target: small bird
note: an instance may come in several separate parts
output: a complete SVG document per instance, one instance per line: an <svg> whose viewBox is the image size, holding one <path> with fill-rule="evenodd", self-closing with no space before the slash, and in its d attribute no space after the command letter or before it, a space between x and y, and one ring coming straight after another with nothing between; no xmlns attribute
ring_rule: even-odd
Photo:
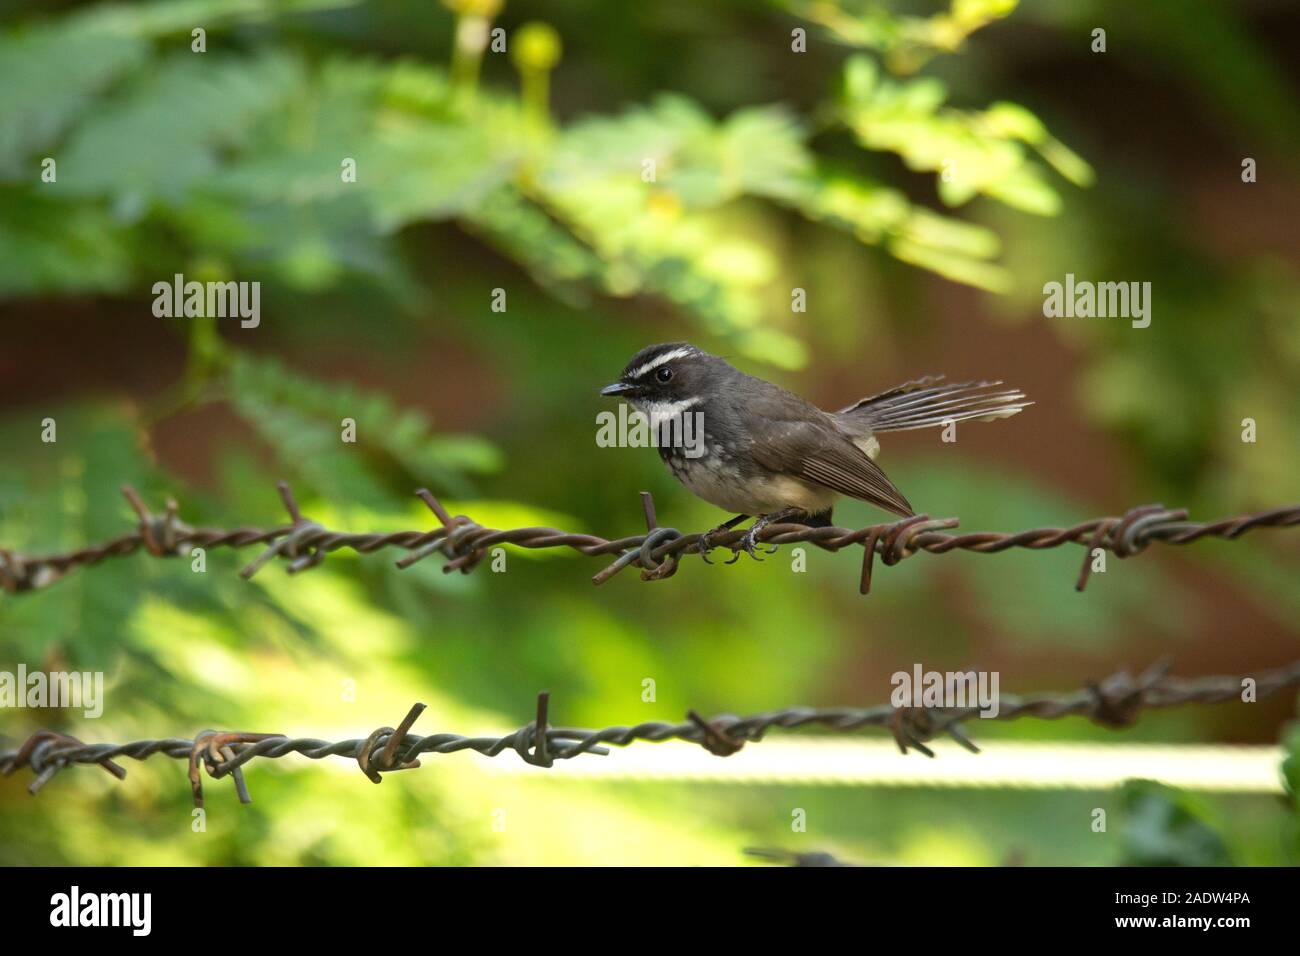
<svg viewBox="0 0 1300 956"><path fill-rule="evenodd" d="M623 398L658 426L671 419L698 414L703 430L703 447L689 455L681 443L659 443L659 454L679 481L700 498L737 515L702 537L701 552L708 553L711 537L753 516L756 520L737 545L756 558L757 534L767 525L792 519L813 527L830 526L833 506L841 495L860 499L904 518L913 514L912 506L873 460L880 450L876 434L974 420L987 421L1009 417L1031 404L1019 389L992 390L1002 382L989 381L943 384L941 376L925 377L863 399L836 412L826 412L781 387L737 370L724 359L682 342L649 345L633 357L616 382L600 390L602 395Z"/></svg>

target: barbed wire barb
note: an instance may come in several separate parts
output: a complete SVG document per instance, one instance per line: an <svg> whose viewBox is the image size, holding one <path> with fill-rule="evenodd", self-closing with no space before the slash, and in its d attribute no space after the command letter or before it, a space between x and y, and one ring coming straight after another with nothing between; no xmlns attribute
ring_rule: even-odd
<svg viewBox="0 0 1300 956"><path fill-rule="evenodd" d="M402 570L438 552L446 559L443 571L469 573L494 547L509 544L528 549L566 548L593 557L614 555L614 560L591 578L599 586L630 566L638 567L643 582L673 577L683 556L695 554L711 565L706 553L717 546L733 551L732 564L742 556L745 531L726 526L707 533L688 533L659 525L650 493L640 493L646 528L642 534L612 539L546 527L488 529L465 515L452 516L427 488L414 492L438 518L437 528L386 532L336 532L304 517L287 482L276 484L291 523L273 528L244 527L232 529L194 527L180 520L176 500L168 499L163 514L153 514L131 486L121 489L138 519L136 530L103 543L61 553L30 556L0 547L0 587L13 594L49 587L71 570L144 551L159 558L181 556L196 548L241 548L264 544L264 550L239 572L248 580L273 561L283 560L290 575L319 566L330 553L345 548L364 555L391 547L409 552L395 563ZM870 592L875 557L890 567L920 552L944 554L958 549L988 555L1013 548L1043 550L1071 543L1084 546L1083 562L1075 587L1082 592L1089 578L1098 548L1122 559L1141 553L1152 541L1181 546L1210 536L1230 541L1259 528L1290 528L1300 525L1300 504L1208 522L1189 522L1187 511L1153 504L1134 507L1120 516L1095 518L1066 528L1043 527L1017 532L954 533L960 520L919 515L857 529L783 523L767 525L757 533L758 542L773 546L803 542L833 553L855 545L864 549L858 589L864 595Z"/></svg>
<svg viewBox="0 0 1300 956"><path fill-rule="evenodd" d="M980 752L959 726L971 718L996 719L1084 717L1108 729L1131 727L1142 711L1242 699L1245 681L1254 680L1254 700L1300 685L1300 662L1255 674L1187 679L1168 676L1165 661L1149 668L1136 679L1124 670L1075 691L1023 696L999 695L997 712L988 718L979 704L953 707L896 707L889 703L868 708L789 708L742 717L725 714L706 720L692 709L681 723L653 721L594 730L551 726L549 692L538 694L535 720L503 737L467 737L451 733L416 736L410 730L426 706L416 702L396 729L382 726L365 737L332 742L314 738L290 738L280 734L202 731L192 739L172 738L140 740L125 744L88 744L55 730L39 729L15 750L0 752L0 775L8 776L23 766L37 774L28 789L34 796L60 771L74 764L97 764L121 781L126 775L116 758L144 760L156 754L186 761L195 807L203 808L202 770L213 780L231 775L240 803L250 802L241 767L258 757L276 759L295 753L316 761L332 755L354 760L365 777L378 784L385 773L419 768L421 754L447 754L469 749L490 758L512 749L526 763L543 769L584 754L608 755L610 746L674 740L696 744L719 758L734 755L747 743L761 741L770 729L795 730L812 727L838 733L852 733L871 726L891 731L903 755L913 750L934 757L926 742L946 733L975 754Z"/></svg>

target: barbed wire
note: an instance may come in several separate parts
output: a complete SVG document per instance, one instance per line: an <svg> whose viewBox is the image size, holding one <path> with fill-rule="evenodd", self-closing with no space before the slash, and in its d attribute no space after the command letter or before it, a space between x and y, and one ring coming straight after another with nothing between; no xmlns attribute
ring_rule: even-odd
<svg viewBox="0 0 1300 956"><path fill-rule="evenodd" d="M760 847L748 847L743 850L744 855L756 858L770 863L799 868L808 867L857 867L858 864L844 861L825 851L795 851L782 848Z"/></svg>
<svg viewBox="0 0 1300 956"><path fill-rule="evenodd" d="M653 500L648 492L641 493L647 532L614 539L540 526L503 530L484 527L463 514L453 517L426 488L416 492L439 520L439 528L386 532L338 532L303 517L287 482L276 485L292 523L272 528L195 528L180 520L176 501L169 499L163 514L153 514L131 486L122 490L140 520L136 530L106 542L62 553L29 556L0 547L0 586L12 594L50 587L71 570L134 554L142 548L156 558L186 555L194 548L240 548L266 544L265 551L239 572L247 580L274 559L284 560L291 575L319 565L329 553L346 548L365 555L391 547L410 552L395 563L404 569L437 552L446 558L445 571L470 572L493 548L507 543L529 549L568 548L589 556L616 555L616 559L591 579L599 586L629 566L638 567L645 582L673 576L683 555L696 554L710 564L707 552L716 546L734 551L728 565L742 556L744 531L732 528L689 534L657 524ZM1118 517L1095 518L1067 528L1042 527L1019 532L947 533L959 525L958 518L933 519L924 514L856 530L785 523L764 526L755 537L773 551L781 544L804 543L832 552L858 544L865 548L858 589L869 593L876 554L889 567L921 551L939 555L960 549L986 555L1014 548L1040 550L1072 543L1086 546L1075 590L1085 589L1098 548L1124 559L1142 552L1149 543L1186 544L1208 537L1233 540L1254 529L1300 526L1300 504L1208 522L1190 522L1187 511L1154 504L1135 507Z"/></svg>
<svg viewBox="0 0 1300 956"><path fill-rule="evenodd" d="M742 717L726 714L707 720L692 710L680 724L655 721L593 730L552 726L549 721L550 695L544 691L538 697L535 720L503 737L468 737L446 732L422 737L408 733L426 705L417 702L396 729L382 726L365 737L334 742L272 734L203 730L194 737L141 740L125 744L88 744L66 734L46 729L33 733L17 750L0 752L0 773L6 776L25 766L37 775L27 789L34 795L60 771L73 764L95 764L122 780L127 775L115 758L146 759L156 754L187 761L195 807L203 807L202 769L215 779L231 775L241 803L250 802L241 767L257 757L277 759L293 753L315 760L336 756L353 759L368 778L379 784L384 773L420 767L419 755L470 750L491 758L511 749L526 763L545 768L584 754L608 755L608 745L624 747L638 741L678 740L697 744L716 756L730 756L752 741L759 741L773 728L789 730L811 727L847 734L869 726L889 729L903 754L913 749L933 758L934 753L925 743L945 733L974 754L980 751L959 725L981 713L981 704L952 707L897 707L889 703L865 709L794 707ZM1255 700L1300 684L1300 661L1253 675L1180 678L1168 676L1168 663L1161 661L1134 679L1124 670L1076 691L1023 696L999 695L995 719L1085 717L1106 728L1130 727L1145 710L1241 699L1246 680L1254 680Z"/></svg>
<svg viewBox="0 0 1300 956"><path fill-rule="evenodd" d="M844 860L826 851L799 851L778 847L747 847L742 850L744 855L758 859L764 862L798 868L819 867L832 867L857 868L865 865ZM1000 865L1006 867L1024 866L1024 852L1014 848L1003 860Z"/></svg>

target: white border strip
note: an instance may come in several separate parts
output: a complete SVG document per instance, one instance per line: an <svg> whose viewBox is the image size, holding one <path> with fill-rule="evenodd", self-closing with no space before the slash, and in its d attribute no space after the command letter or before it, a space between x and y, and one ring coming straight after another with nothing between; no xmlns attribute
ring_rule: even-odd
<svg viewBox="0 0 1300 956"><path fill-rule="evenodd" d="M768 740L746 746L742 751L723 760L685 742L637 743L625 749L614 747L608 756L585 755L558 762L548 770L503 757L481 763L487 773L538 774L540 779L674 780L719 783L808 784L954 788L1109 789L1131 778L1153 779L1173 786L1202 791L1250 793L1281 793L1281 747L1270 746L1187 745L988 741L981 754L971 754L949 741L934 742L935 759L914 752L903 756L891 740L848 741L812 737L794 741Z"/></svg>

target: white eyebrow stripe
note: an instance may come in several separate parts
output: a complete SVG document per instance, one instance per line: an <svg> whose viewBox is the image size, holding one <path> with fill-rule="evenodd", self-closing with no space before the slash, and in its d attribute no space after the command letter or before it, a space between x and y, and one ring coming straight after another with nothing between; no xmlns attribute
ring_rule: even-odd
<svg viewBox="0 0 1300 956"><path fill-rule="evenodd" d="M692 353L693 349L689 347L682 347L656 357L633 371L628 378L635 379L673 359L680 358Z"/></svg>

